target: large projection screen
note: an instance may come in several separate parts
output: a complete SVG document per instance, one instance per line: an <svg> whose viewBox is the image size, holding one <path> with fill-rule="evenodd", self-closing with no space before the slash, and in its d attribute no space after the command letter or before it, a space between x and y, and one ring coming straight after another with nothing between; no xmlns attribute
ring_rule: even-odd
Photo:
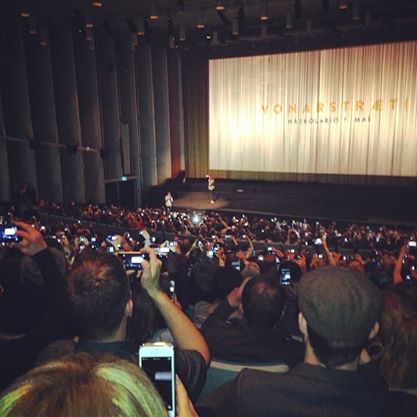
<svg viewBox="0 0 417 417"><path fill-rule="evenodd" d="M417 177L417 41L380 45L213 60L209 60L209 169L219 171L241 171L310 174L339 174L348 175Z"/></svg>

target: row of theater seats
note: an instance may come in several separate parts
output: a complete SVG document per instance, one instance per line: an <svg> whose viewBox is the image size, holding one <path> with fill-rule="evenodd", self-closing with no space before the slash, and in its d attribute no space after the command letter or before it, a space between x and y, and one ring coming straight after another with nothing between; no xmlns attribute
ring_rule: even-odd
<svg viewBox="0 0 417 417"><path fill-rule="evenodd" d="M139 234L138 229L129 228L125 226L76 219L71 217L57 215L40 212L39 217L42 224L56 225L61 223L70 225L79 222L81 226L88 228L92 228L94 232L104 237L110 235L123 235L128 232L135 240ZM301 251L311 256L317 252L317 248L313 245L291 245L268 241L268 245L283 251L294 249ZM183 235L170 232L160 231L152 231L151 235L157 243L162 243L165 241L172 241L176 239L193 239L194 237L190 235ZM356 250L349 248L340 248L339 246L338 251L341 255L349 257L358 254L364 259L371 257L373 250L361 249ZM266 242L253 240L252 243L255 251L260 251L265 250ZM237 242L241 250L247 250L249 245L247 240L238 238ZM330 246L330 251L335 249Z"/></svg>

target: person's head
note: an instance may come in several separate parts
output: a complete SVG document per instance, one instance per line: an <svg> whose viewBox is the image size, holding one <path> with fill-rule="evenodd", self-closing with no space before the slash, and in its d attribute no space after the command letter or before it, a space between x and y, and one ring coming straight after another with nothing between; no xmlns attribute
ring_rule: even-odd
<svg viewBox="0 0 417 417"><path fill-rule="evenodd" d="M268 330L273 328L279 321L282 315L285 303L285 298L283 290L273 278L267 275L258 275L248 281L244 288L242 295L242 304L243 312L249 326L255 329L259 329Z"/></svg>
<svg viewBox="0 0 417 417"><path fill-rule="evenodd" d="M348 268L338 267L325 267L309 272L303 276L298 286L298 299L300 312L299 319L300 329L304 336L307 345L306 360L308 355L314 355L314 360L329 368L336 368L344 366L356 366L361 351L366 344L368 339L375 336L379 328L378 322L382 307L382 298L379 291L366 276L359 272Z"/></svg>
<svg viewBox="0 0 417 417"><path fill-rule="evenodd" d="M213 277L213 288L214 294L216 299L222 299L226 297L234 288L239 287L242 283L242 274L238 270L231 266L226 266L224 267L220 267L215 270Z"/></svg>
<svg viewBox="0 0 417 417"><path fill-rule="evenodd" d="M73 314L79 335L88 339L97 340L110 337L118 330L124 319L131 315L132 305L130 294L129 282L121 261L115 255L105 255L93 256L83 259L79 265L72 271L68 278L67 284L73 307Z"/></svg>
<svg viewBox="0 0 417 417"><path fill-rule="evenodd" d="M104 356L96 358L86 353L81 353L73 355L66 356L59 360L49 362L33 369L23 376L4 392L0 400L0 415L6 417L16 416L25 417L50 417L55 416L78 417L82 416L101 417L115 416L124 417L166 417L167 413L160 397L153 385L142 370L136 365L127 361L113 357Z"/></svg>
<svg viewBox="0 0 417 417"><path fill-rule="evenodd" d="M381 318L381 333L384 349L380 369L382 375L390 387L401 388L417 388L417 382L417 285L402 285L396 287L385 295L383 314Z"/></svg>
<svg viewBox="0 0 417 417"><path fill-rule="evenodd" d="M135 350L142 344L150 340L158 330L165 328L167 325L162 315L146 290L142 286L138 280L133 288L134 298L134 305L132 315L129 321L127 339ZM169 275L161 274L159 282L162 290L169 296L171 284Z"/></svg>
<svg viewBox="0 0 417 417"><path fill-rule="evenodd" d="M217 268L216 264L204 256L200 256L198 260L193 267L192 272L193 282L195 287L194 289L199 299L203 299L209 302L213 302L215 299L213 288L213 279L214 273Z"/></svg>

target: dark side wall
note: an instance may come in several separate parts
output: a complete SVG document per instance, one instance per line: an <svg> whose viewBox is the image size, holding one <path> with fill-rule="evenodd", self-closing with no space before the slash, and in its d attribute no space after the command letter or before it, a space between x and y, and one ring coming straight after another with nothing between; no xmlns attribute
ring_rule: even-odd
<svg viewBox="0 0 417 417"><path fill-rule="evenodd" d="M181 78L181 61L177 50L151 46L131 32L125 22L113 22L109 27L97 22L92 32L86 37L86 29L72 20L38 19L37 34L29 34L29 20L16 15L0 16L1 31L0 47L0 202L13 199L13 190L28 182L35 188L38 198L47 200L104 203L106 199L106 184L120 183L122 176L133 182L133 204L141 205L143 195L152 187L160 184L183 169L183 124ZM40 29L46 32L46 42L41 42Z"/></svg>

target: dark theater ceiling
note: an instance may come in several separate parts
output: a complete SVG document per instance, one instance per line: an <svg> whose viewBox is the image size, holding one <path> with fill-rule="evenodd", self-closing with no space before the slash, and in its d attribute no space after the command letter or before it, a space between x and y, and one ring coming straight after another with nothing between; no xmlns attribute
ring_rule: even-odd
<svg viewBox="0 0 417 417"><path fill-rule="evenodd" d="M21 0L9 1L1 0L0 9L2 19L11 19L23 13L27 13L34 19L40 21L46 18L70 20L81 28L90 22L94 28L101 24L109 33L114 25L123 25L133 33L137 32L145 41L164 43L171 46L192 46L219 47L241 44L253 44L282 41L289 42L302 42L306 40L331 37L345 39L357 37L363 38L377 36L398 39L415 39L417 35L417 0L228 0L223 1L209 0L103 0L99 1L79 0Z"/></svg>

